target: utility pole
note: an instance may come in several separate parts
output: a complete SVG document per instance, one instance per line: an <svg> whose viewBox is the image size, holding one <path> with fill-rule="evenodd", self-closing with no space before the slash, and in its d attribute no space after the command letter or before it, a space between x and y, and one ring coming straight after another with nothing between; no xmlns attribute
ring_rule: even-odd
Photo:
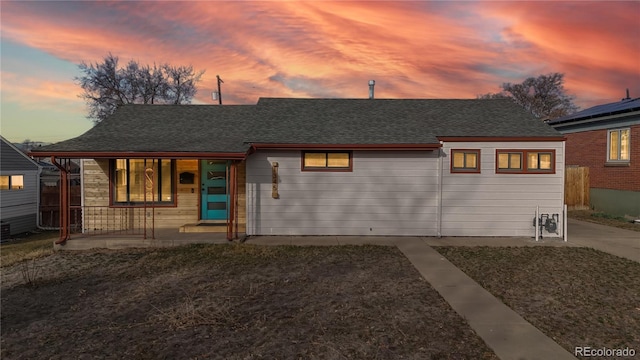
<svg viewBox="0 0 640 360"><path fill-rule="evenodd" d="M221 87L221 83L223 83L222 79L218 76L220 75L216 75L217 79L218 95L219 105L222 105L222 100Z"/></svg>

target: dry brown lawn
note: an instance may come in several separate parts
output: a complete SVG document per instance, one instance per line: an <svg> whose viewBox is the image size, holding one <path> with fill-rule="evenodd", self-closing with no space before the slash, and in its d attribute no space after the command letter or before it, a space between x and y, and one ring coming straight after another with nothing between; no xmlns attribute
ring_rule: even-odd
<svg viewBox="0 0 640 360"><path fill-rule="evenodd" d="M1 329L1 359L68 359L72 358L169 359L496 359L495 355L420 275L396 247L354 246L330 247L264 247L236 245L197 245L168 249L71 252L59 252L2 268ZM31 281L25 276L25 271L33 275Z"/></svg>
<svg viewBox="0 0 640 360"><path fill-rule="evenodd" d="M636 262L588 248L526 247L497 248L493 247L437 247L438 251L494 295L573 354L576 346L599 348L606 347L612 349L630 347L640 354L640 264Z"/></svg>
<svg viewBox="0 0 640 360"><path fill-rule="evenodd" d="M22 261L41 257L49 255L53 253L53 244L59 233L58 231L45 231L36 233L28 234L14 238L4 243L0 244L0 266L2 267L9 266Z"/></svg>

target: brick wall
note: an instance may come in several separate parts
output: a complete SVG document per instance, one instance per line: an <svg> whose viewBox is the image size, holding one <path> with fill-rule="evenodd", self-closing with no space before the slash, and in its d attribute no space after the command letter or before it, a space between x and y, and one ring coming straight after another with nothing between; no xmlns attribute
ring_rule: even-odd
<svg viewBox="0 0 640 360"><path fill-rule="evenodd" d="M590 183L590 187L619 190L640 191L640 125L632 125L631 130L630 142L631 144L631 154L629 166L618 167L610 166L606 166L607 152L607 130L598 130L566 134L567 139L566 144L566 166L576 165L589 167Z"/></svg>

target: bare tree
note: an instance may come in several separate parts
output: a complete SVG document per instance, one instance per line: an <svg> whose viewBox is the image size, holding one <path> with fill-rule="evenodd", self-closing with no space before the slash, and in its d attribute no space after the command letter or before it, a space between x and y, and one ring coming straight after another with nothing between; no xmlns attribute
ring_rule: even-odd
<svg viewBox="0 0 640 360"><path fill-rule="evenodd" d="M503 83L501 92L478 95L477 99L511 98L520 105L537 117L544 119L551 119L571 114L579 110L579 107L572 102L574 98L566 93L563 86L564 80L564 74L558 73L552 73L550 74L527 78L522 84Z"/></svg>
<svg viewBox="0 0 640 360"><path fill-rule="evenodd" d="M140 65L137 61L130 60L124 67L120 67L118 58L110 53L99 63L88 63L82 62L78 67L84 75L74 78L84 92L79 96L86 100L89 110L88 117L97 123L113 113L120 105L133 103L148 104L181 104L190 103L197 91L196 85L204 73L204 69L196 72L192 66L174 66L167 64Z"/></svg>

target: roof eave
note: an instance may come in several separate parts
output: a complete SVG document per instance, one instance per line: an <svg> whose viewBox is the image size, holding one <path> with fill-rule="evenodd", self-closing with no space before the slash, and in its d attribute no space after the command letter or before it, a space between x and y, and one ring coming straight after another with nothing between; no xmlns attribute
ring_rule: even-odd
<svg viewBox="0 0 640 360"><path fill-rule="evenodd" d="M395 150L393 151L403 150L407 151L412 150L435 150L441 147L441 144L437 143L431 144L300 144L278 143L251 143L252 149L256 150L260 149L283 150Z"/></svg>
<svg viewBox="0 0 640 360"><path fill-rule="evenodd" d="M28 154L34 157L44 157L73 158L154 158L194 159L217 159L242 160L246 158L247 154L246 152L186 152L155 152L151 151L141 152L92 152L70 151L33 151Z"/></svg>
<svg viewBox="0 0 640 360"><path fill-rule="evenodd" d="M471 136L467 137L461 136L440 136L436 137L441 141L448 142L524 142L528 141L537 142L550 142L565 141L566 137L563 135L557 136L548 136L544 137L540 136L533 136L529 137L525 136L503 137L489 137Z"/></svg>

